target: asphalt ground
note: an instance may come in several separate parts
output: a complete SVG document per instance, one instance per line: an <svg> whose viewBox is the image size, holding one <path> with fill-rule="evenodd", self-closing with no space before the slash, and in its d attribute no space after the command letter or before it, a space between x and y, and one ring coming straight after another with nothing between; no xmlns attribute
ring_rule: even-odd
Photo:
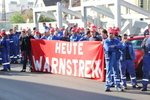
<svg viewBox="0 0 150 100"><path fill-rule="evenodd" d="M149 91L143 92L138 89L132 89L129 79L127 83L128 85L128 90L121 92L117 91L115 88L111 88L111 92L105 92L105 87L104 89L105 82L97 82L99 81L84 78L80 78L71 76L60 75L45 73L29 72L29 69L27 69L27 72L20 72L21 68L22 70L22 65L20 64L11 64L12 70L13 71L5 72L0 71L0 100L150 100L150 83L148 86ZM138 85L142 86L141 81L141 77L138 77Z"/></svg>

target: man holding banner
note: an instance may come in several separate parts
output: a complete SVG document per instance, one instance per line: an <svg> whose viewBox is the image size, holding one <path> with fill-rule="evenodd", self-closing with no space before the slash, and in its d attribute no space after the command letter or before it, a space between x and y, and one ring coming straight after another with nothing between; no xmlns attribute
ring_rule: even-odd
<svg viewBox="0 0 150 100"><path fill-rule="evenodd" d="M116 62L118 62L120 57L118 52L122 47L119 41L120 40L114 39L113 29L111 30L109 30L109 34L108 38L104 40L104 49L105 53L106 65L106 82L105 89L106 87L105 91L107 92L110 91L110 84L112 71L114 74L114 80L115 86L118 91L123 91L123 90L120 86L120 81L119 68L119 64Z"/></svg>

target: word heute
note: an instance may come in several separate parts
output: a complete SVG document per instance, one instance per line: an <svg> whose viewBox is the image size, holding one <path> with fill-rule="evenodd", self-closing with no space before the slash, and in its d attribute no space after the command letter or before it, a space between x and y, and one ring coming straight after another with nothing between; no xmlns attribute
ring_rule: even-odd
<svg viewBox="0 0 150 100"><path fill-rule="evenodd" d="M61 42L57 42L55 46L55 53L62 54L70 54L79 55L83 55L83 50L82 52L83 48L83 43L73 42L66 42L68 43L64 42L65 43Z"/></svg>

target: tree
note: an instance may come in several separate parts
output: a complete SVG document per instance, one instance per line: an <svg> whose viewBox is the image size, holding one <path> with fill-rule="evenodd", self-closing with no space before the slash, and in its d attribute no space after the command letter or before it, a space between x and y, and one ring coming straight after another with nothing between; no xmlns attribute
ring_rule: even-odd
<svg viewBox="0 0 150 100"><path fill-rule="evenodd" d="M14 16L13 14L9 20L13 22L14 23L25 23L26 22L24 16L19 12L20 13L15 13Z"/></svg>
<svg viewBox="0 0 150 100"><path fill-rule="evenodd" d="M53 20L45 16L41 15L40 14L39 22L52 22Z"/></svg>

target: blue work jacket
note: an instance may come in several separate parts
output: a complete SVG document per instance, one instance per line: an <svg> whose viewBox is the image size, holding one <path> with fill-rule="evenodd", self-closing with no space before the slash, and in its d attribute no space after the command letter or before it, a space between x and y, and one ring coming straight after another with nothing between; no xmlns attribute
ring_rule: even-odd
<svg viewBox="0 0 150 100"><path fill-rule="evenodd" d="M70 38L70 42L74 42L79 41L80 37L79 35L72 35Z"/></svg>
<svg viewBox="0 0 150 100"><path fill-rule="evenodd" d="M104 40L104 49L105 55L105 59L110 59L112 55L112 53L116 53L116 60L119 60L121 55L120 49L122 49L122 46L119 40L118 39L114 39L112 40L109 38L108 38ZM114 47L111 47L111 45L114 45Z"/></svg>
<svg viewBox="0 0 150 100"><path fill-rule="evenodd" d="M63 37L63 31L59 31L61 32L58 32L58 37Z"/></svg>
<svg viewBox="0 0 150 100"><path fill-rule="evenodd" d="M48 40L59 40L59 38L57 36L53 35L51 36L50 37L49 35Z"/></svg>
<svg viewBox="0 0 150 100"><path fill-rule="evenodd" d="M9 37L10 41L10 45L13 46L17 46L19 43L19 38L14 34L10 34Z"/></svg>
<svg viewBox="0 0 150 100"><path fill-rule="evenodd" d="M39 39L44 39L48 40L48 37L44 36L43 36Z"/></svg>
<svg viewBox="0 0 150 100"><path fill-rule="evenodd" d="M126 52L127 48L125 47L128 47L129 53L132 60L135 60L136 58L134 49L132 43L130 42L127 43L123 42L122 44L121 55L121 59L119 60L126 60Z"/></svg>
<svg viewBox="0 0 150 100"><path fill-rule="evenodd" d="M89 38L85 37L82 37L82 39L81 37L79 41L89 41Z"/></svg>
<svg viewBox="0 0 150 100"><path fill-rule="evenodd" d="M2 53L6 53L10 52L10 42L8 38L5 37L1 39L0 44L0 50Z"/></svg>

